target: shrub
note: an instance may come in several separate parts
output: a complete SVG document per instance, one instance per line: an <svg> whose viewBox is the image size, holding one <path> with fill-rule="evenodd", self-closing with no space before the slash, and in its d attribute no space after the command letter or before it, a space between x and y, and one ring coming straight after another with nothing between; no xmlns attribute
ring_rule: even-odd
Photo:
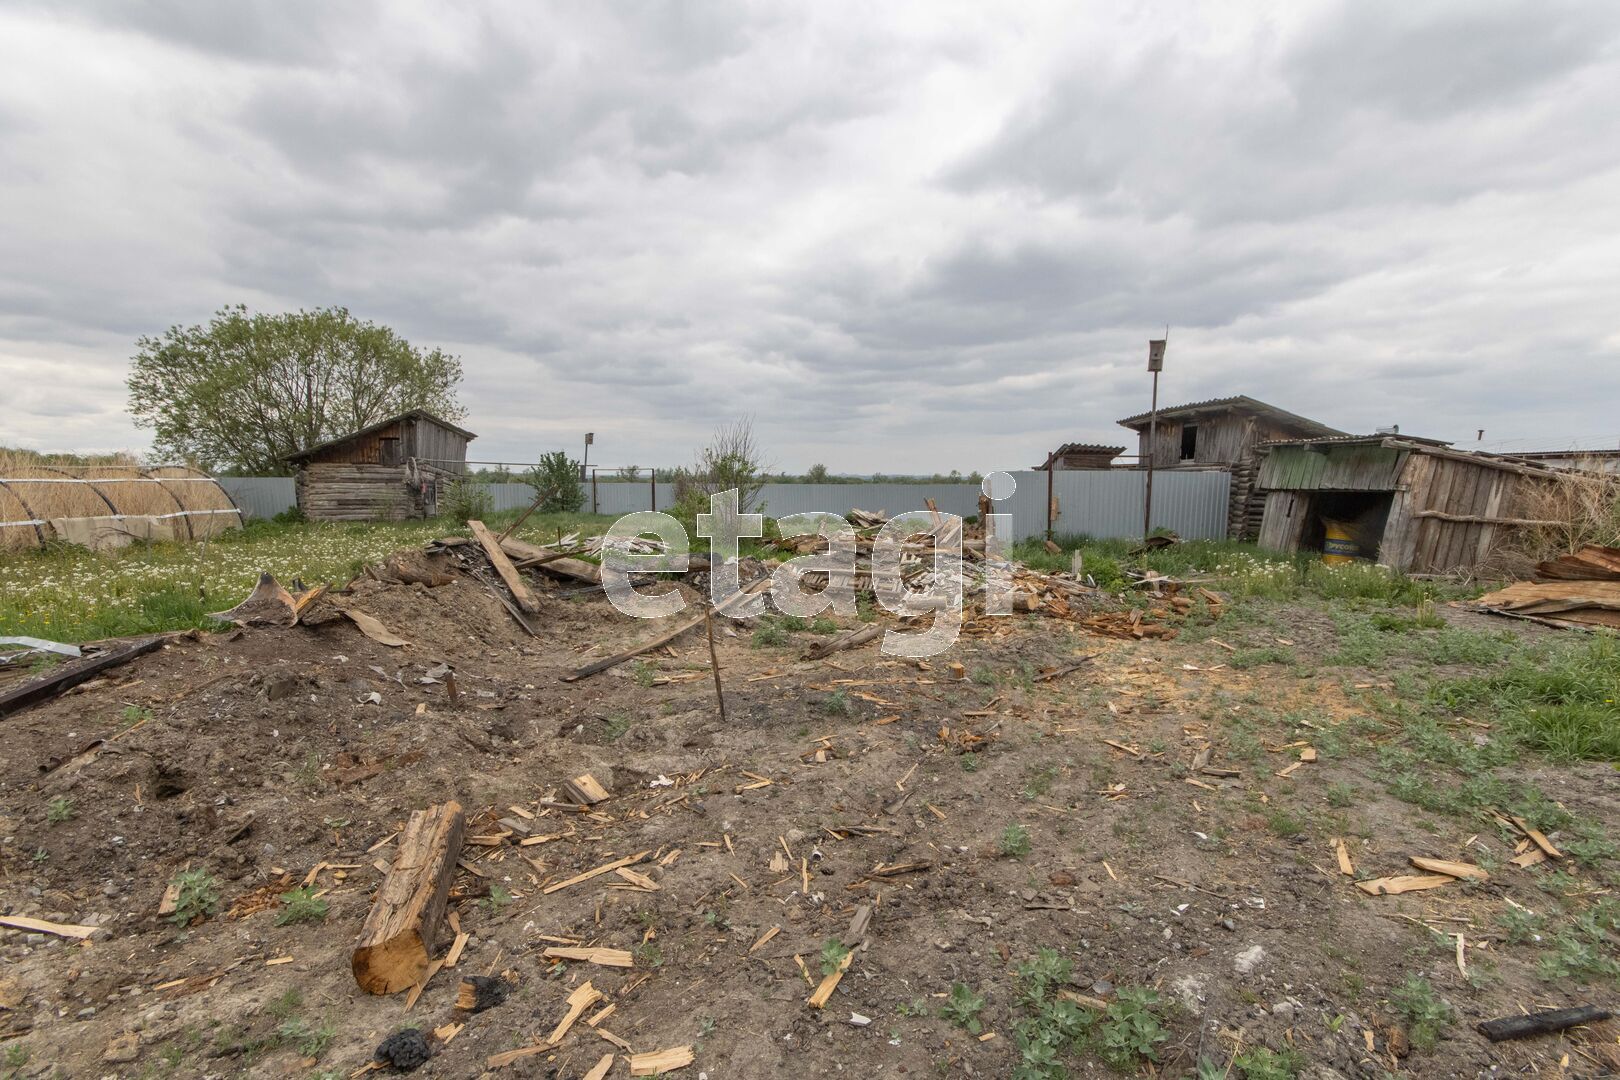
<svg viewBox="0 0 1620 1080"><path fill-rule="evenodd" d="M280 895L279 899L283 905L283 909L275 921L276 925L287 925L301 922L318 922L325 919L329 910L329 903L315 895L316 890L311 886L297 889Z"/></svg>
<svg viewBox="0 0 1620 1080"><path fill-rule="evenodd" d="M999 839L999 848L1002 855L1009 857L1018 858L1029 854L1031 850L1030 836L1026 828L1018 824L1011 824L1004 829Z"/></svg>
<svg viewBox="0 0 1620 1080"><path fill-rule="evenodd" d="M457 522L483 519L492 512L493 504L488 488L484 485L466 478L458 478L447 485L439 496L438 509L441 515Z"/></svg>
<svg viewBox="0 0 1620 1080"><path fill-rule="evenodd" d="M581 468L578 460L569 458L565 451L557 450L542 456L539 462L523 475L523 480L535 491L542 513L576 513L584 506L585 496L580 482Z"/></svg>

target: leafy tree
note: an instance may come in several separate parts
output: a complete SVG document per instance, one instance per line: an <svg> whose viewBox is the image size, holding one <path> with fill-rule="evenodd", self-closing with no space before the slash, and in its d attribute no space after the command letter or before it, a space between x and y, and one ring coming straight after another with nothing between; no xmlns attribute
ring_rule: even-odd
<svg viewBox="0 0 1620 1080"><path fill-rule="evenodd" d="M805 475L805 480L810 483L819 484L827 482L828 474L828 469L824 464L818 463L814 463L807 471Z"/></svg>
<svg viewBox="0 0 1620 1080"><path fill-rule="evenodd" d="M454 422L465 415L454 394L463 374L459 359L441 351L416 349L388 328L356 319L343 307L277 314L253 313L241 305L221 309L207 326L171 327L160 336L139 338L128 381L130 409L138 425L154 429L156 448L161 454L195 462L210 469L269 474L287 473L286 455L416 407Z"/></svg>
<svg viewBox="0 0 1620 1080"><path fill-rule="evenodd" d="M544 513L575 513L583 506L585 496L579 480L580 461L569 458L565 451L558 450L542 456L539 462L524 474L523 480L532 487L541 501L540 510Z"/></svg>
<svg viewBox="0 0 1620 1080"><path fill-rule="evenodd" d="M637 480L640 474L641 470L640 466L634 465L628 465L620 468L618 471L621 478L627 481L633 481Z"/></svg>

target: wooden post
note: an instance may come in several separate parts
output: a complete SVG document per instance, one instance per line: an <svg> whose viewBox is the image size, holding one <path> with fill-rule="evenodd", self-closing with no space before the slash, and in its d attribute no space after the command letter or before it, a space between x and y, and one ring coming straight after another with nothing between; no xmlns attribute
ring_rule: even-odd
<svg viewBox="0 0 1620 1080"><path fill-rule="evenodd" d="M722 723L726 722L726 717L720 669L714 640L711 610L705 606L704 613L704 619L713 676L719 709L719 715Z"/></svg>
<svg viewBox="0 0 1620 1080"><path fill-rule="evenodd" d="M657 511L657 501L656 484L657 480L656 473L656 468L652 466L651 471L650 494L651 510Z"/></svg>
<svg viewBox="0 0 1620 1080"><path fill-rule="evenodd" d="M1151 534L1151 516L1154 472L1154 458L1156 454L1157 407L1157 390L1159 373L1156 369L1153 373L1153 381L1145 485L1143 534L1144 540Z"/></svg>
<svg viewBox="0 0 1620 1080"><path fill-rule="evenodd" d="M459 804L452 801L412 813L399 839L395 860L375 897L351 956L351 967L358 984L372 994L391 994L415 985L429 968L438 928L462 846L464 815Z"/></svg>
<svg viewBox="0 0 1620 1080"><path fill-rule="evenodd" d="M590 475L591 489L591 502L593 515L598 513L598 494L597 473L593 468Z"/></svg>
<svg viewBox="0 0 1620 1080"><path fill-rule="evenodd" d="M1054 485L1052 456L1049 456L1046 467L1047 473L1047 489L1046 526L1045 537L1047 541L1053 541L1053 515Z"/></svg>

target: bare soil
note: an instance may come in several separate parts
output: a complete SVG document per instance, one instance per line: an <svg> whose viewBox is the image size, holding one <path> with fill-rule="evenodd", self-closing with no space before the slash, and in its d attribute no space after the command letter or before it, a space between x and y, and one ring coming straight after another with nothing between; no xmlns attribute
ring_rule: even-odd
<svg viewBox="0 0 1620 1080"><path fill-rule="evenodd" d="M1583 1003L1591 991L1537 979L1533 951L1506 943L1494 920L1510 899L1539 908L1534 876L1505 865L1489 882L1375 899L1338 872L1331 838L1345 836L1357 868L1403 874L1410 854L1476 860L1482 846L1505 861L1513 852L1488 828L1433 817L1388 797L1370 772L1367 697L1388 692L1382 673L1224 667L1229 652L1211 641L1101 640L1061 621L1018 616L929 663L884 657L873 644L814 664L798 661L809 633L780 648L753 648L746 626L727 625L719 643L729 722L718 719L701 631L647 661L571 684L559 675L650 634L597 598L544 598L539 638L526 637L478 582L461 578L439 588L360 581L346 600L413 644L387 649L329 610L313 624L182 641L63 698L7 719L0 777L0 911L103 927L87 943L0 929L0 1076L277 1077L357 1070L391 1031L465 1024L416 1075L477 1078L491 1055L544 1039L564 1013L567 993L588 978L617 1008L600 1026L641 1051L693 1043L692 1077L1010 1075L1016 1063L1017 965L1047 946L1073 959L1075 992L1106 1000L1125 985L1156 988L1170 1034L1153 1072L1189 1076L1200 1055L1224 1065L1240 1046L1297 1047L1314 1076L1552 1074L1567 1053L1574 1075L1592 1075L1616 1041L1612 1028L1492 1046L1472 1024L1528 1006ZM450 907L471 937L456 969L439 972L415 1002L363 993L350 974L349 951L406 815L450 798L468 808L470 836L497 837L507 817L552 840L518 847L522 833L466 849ZM1437 1050L1407 1054L1389 991L1417 973L1458 1011ZM1595 766L1538 772L1547 793L1587 817L1620 820L1613 771ZM557 1048L492 1072L511 1077L579 1077L614 1046L581 1022ZM843 936L858 905L872 905L871 937L822 1011L806 1006L827 939ZM181 870L202 868L221 882L220 912L183 929L157 914L166 884ZM631 970L546 962L540 952L558 939L635 950ZM459 973L506 975L514 989L505 1003L472 1016L453 1009ZM590 771L613 795L588 816L540 808L565 779ZM331 907L325 921L278 926L277 896L310 877ZM654 892L609 875L544 896L542 886L639 851ZM986 995L980 1039L937 1015L954 981ZM334 1031L318 1062L275 1033L288 1016ZM1212 631L1232 647L1262 647L1275 631L1251 621ZM1205 745L1233 779L1187 772ZM461 698L422 676L441 661L453 666ZM1033 675L1091 652L1092 664L1047 683ZM1028 854L1004 854L1001 837L1014 824L1028 831ZM1341 747L1280 777L1308 743ZM1232 731L1250 730L1261 749L1235 757ZM1468 979L1441 931L1464 934ZM51 800L70 800L67 820L48 822ZM1106 1065L1081 1059L1078 1075L1106 1075Z"/></svg>

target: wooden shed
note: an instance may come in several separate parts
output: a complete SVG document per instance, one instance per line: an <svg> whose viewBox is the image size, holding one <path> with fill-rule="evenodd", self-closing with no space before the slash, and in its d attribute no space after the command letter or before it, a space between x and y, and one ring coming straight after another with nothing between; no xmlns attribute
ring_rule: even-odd
<svg viewBox="0 0 1620 1080"><path fill-rule="evenodd" d="M413 410L291 455L286 459L297 467L295 487L298 506L310 520L331 521L397 520L435 516L442 486L465 473L468 443L477 436L422 410Z"/></svg>
<svg viewBox="0 0 1620 1080"><path fill-rule="evenodd" d="M1404 572L1429 574L1472 569L1486 561L1513 526L1531 523L1515 515L1523 485L1557 483L1557 473L1546 467L1490 454L1453 450L1448 443L1406 436L1373 435L1281 441L1263 447L1258 483L1265 499L1259 545L1278 551L1322 551L1328 521L1343 522L1365 557Z"/></svg>
<svg viewBox="0 0 1620 1080"><path fill-rule="evenodd" d="M1145 466L1151 456L1154 469L1213 467L1228 469L1232 477L1229 500L1228 535L1235 539L1252 539L1259 531L1262 506L1255 483L1258 460L1256 450L1261 444L1277 440L1342 436L1346 434L1321 423L1244 395L1187 404L1158 410L1155 437L1151 412L1126 418L1117 422L1139 433L1139 463Z"/></svg>

